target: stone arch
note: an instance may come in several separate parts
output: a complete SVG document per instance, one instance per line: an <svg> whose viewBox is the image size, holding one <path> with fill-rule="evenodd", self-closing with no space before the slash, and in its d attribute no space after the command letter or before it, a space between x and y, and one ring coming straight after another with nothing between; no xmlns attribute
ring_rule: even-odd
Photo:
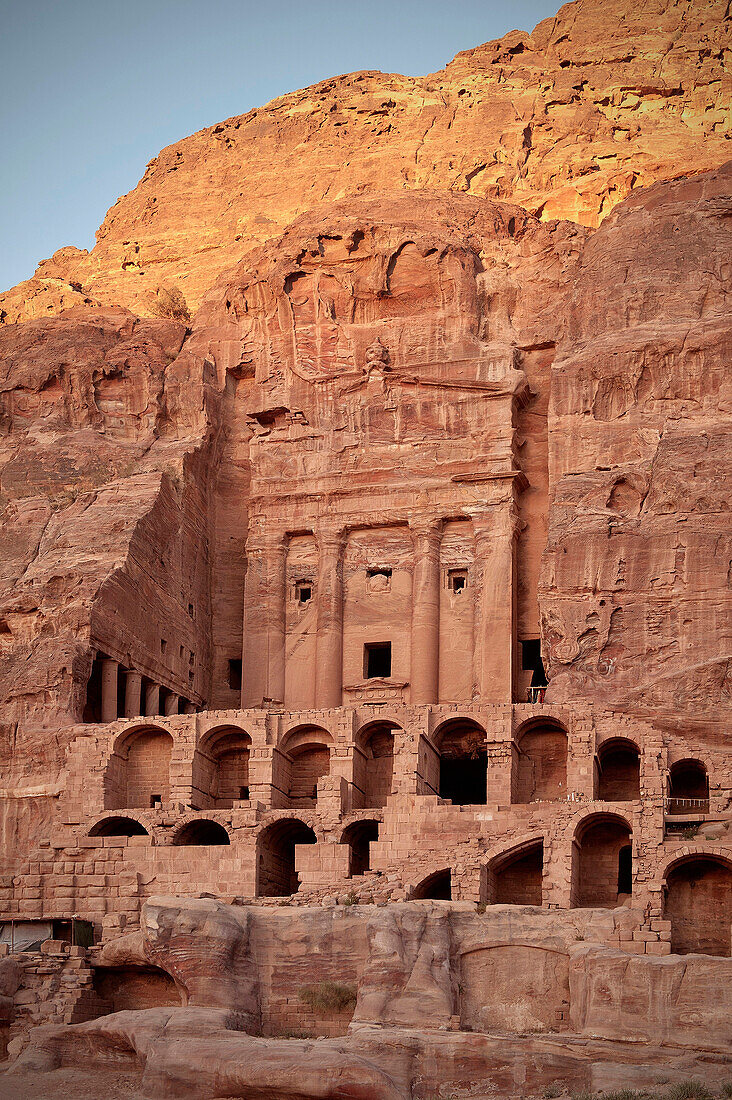
<svg viewBox="0 0 732 1100"><path fill-rule="evenodd" d="M88 835L92 837L133 836L150 836L149 832L136 817L117 815L110 815L98 819L90 829Z"/></svg>
<svg viewBox="0 0 732 1100"><path fill-rule="evenodd" d="M170 801L170 764L173 747L173 737L169 731L159 726L147 724L125 729L115 741L114 749L106 770L105 779L105 809L140 808L150 808Z"/></svg>
<svg viewBox="0 0 732 1100"><path fill-rule="evenodd" d="M317 803L317 785L319 779L330 772L330 755L334 737L323 727L312 725L299 725L290 729L282 739L279 748L284 764L279 786L286 791L290 806L294 808L305 808L313 806Z"/></svg>
<svg viewBox="0 0 732 1100"><path fill-rule="evenodd" d="M349 845L349 877L362 874L370 868L370 844L378 840L379 827L380 821L373 819L360 819L349 824L342 832L340 843Z"/></svg>
<svg viewBox="0 0 732 1100"><path fill-rule="evenodd" d="M615 802L633 801L640 798L640 751L638 745L627 737L613 737L604 741L598 746L595 763L595 798L600 801Z"/></svg>
<svg viewBox="0 0 732 1100"><path fill-rule="evenodd" d="M193 787L211 807L225 809L234 805L237 801L249 799L249 763L252 739L244 729L233 725L223 725L207 731L196 748L193 766Z"/></svg>
<svg viewBox="0 0 732 1100"><path fill-rule="evenodd" d="M485 869L484 901L489 904L508 904L541 906L543 902L543 879L544 841L543 837L536 837L512 847L490 860Z"/></svg>
<svg viewBox="0 0 732 1100"><path fill-rule="evenodd" d="M296 846L302 844L315 844L317 839L314 830L299 818L287 817L274 822L264 828L258 836L256 847L257 865L256 894L261 897L276 896L289 896L297 892L300 885L296 869Z"/></svg>
<svg viewBox="0 0 732 1100"><path fill-rule="evenodd" d="M697 953L728 957L732 954L732 857L709 851L698 851L678 857L667 867L664 877L663 906L664 918L671 921L671 949L674 954Z"/></svg>
<svg viewBox="0 0 732 1100"><path fill-rule="evenodd" d="M553 717L539 716L523 724L516 732L512 774L512 801L519 805L533 802L565 800L567 792L567 761L568 741L566 728Z"/></svg>
<svg viewBox="0 0 732 1100"><path fill-rule="evenodd" d="M220 822L206 818L193 818L181 825L174 835L172 842L174 846L199 846L230 845L230 837L228 831Z"/></svg>
<svg viewBox="0 0 732 1100"><path fill-rule="evenodd" d="M700 814L709 812L709 780L706 766L703 761L693 758L687 758L675 762L669 767L668 782L668 795L666 803L666 811L670 814Z"/></svg>
<svg viewBox="0 0 732 1100"><path fill-rule="evenodd" d="M472 718L450 717L439 725L432 734L432 741L439 755L439 796L459 805L484 805L486 801L487 777L487 735L484 727Z"/></svg>
<svg viewBox="0 0 732 1100"><path fill-rule="evenodd" d="M367 809L380 808L386 805L387 800L392 792L394 753L394 730L403 728L387 720L377 720L364 725L358 732L355 739L354 770L354 786L361 796L362 808Z"/></svg>
<svg viewBox="0 0 732 1100"><path fill-rule="evenodd" d="M572 859L571 908L601 907L613 908L628 901L632 894L632 826L623 816L613 813L590 813L583 818L576 827L573 840Z"/></svg>
<svg viewBox="0 0 732 1100"><path fill-rule="evenodd" d="M412 893L412 900L452 900L452 890L451 869L448 867L431 873L415 886Z"/></svg>

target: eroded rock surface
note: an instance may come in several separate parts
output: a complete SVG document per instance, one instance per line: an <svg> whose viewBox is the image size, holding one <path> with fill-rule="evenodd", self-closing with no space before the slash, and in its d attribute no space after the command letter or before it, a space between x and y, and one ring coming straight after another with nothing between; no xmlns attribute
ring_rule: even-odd
<svg viewBox="0 0 732 1100"><path fill-rule="evenodd" d="M273 239L291 220L320 202L381 190L433 188L516 202L547 219L568 218L593 227L636 187L718 165L729 156L730 80L725 64L731 30L725 0L656 0L636 8L623 1L576 0L529 32L517 31L457 56L444 70L419 79L370 71L332 78L204 130L162 151L148 166L140 185L110 208L91 253L65 248L40 265L33 279L0 298L5 323L56 312L82 297L123 304L147 316L196 307L219 274L238 260L253 243ZM176 289L184 304L170 299Z"/></svg>

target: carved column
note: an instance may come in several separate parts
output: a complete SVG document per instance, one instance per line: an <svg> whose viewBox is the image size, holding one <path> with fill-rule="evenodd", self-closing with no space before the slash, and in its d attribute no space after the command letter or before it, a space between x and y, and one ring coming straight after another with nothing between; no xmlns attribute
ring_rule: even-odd
<svg viewBox="0 0 732 1100"><path fill-rule="evenodd" d="M169 691L165 699L165 715L175 715L178 713L179 699L179 695Z"/></svg>
<svg viewBox="0 0 732 1100"><path fill-rule="evenodd" d="M153 682L148 682L146 686L145 695L145 701L144 712L146 716L154 716L159 714L160 708L160 685Z"/></svg>
<svg viewBox="0 0 732 1100"><path fill-rule="evenodd" d="M142 678L141 673L134 670L126 671L125 690L125 717L129 718L140 716L141 700L141 692Z"/></svg>
<svg viewBox="0 0 732 1100"><path fill-rule="evenodd" d="M478 587L474 661L475 681L478 700L483 703L509 703L513 701L514 673L516 658L516 544L518 529L518 518L513 498L494 505L486 511L473 516Z"/></svg>
<svg viewBox="0 0 732 1100"><path fill-rule="evenodd" d="M270 702L283 704L285 678L286 540L280 533L273 533L248 540L244 608L242 708L260 707Z"/></svg>
<svg viewBox="0 0 732 1100"><path fill-rule="evenodd" d="M440 557L442 522L434 520L428 523L410 526L413 539L414 553L411 633L410 699L414 705L438 702L439 668Z"/></svg>
<svg viewBox="0 0 732 1100"><path fill-rule="evenodd" d="M119 666L117 661L109 658L103 658L101 664L101 722L115 722L118 716L118 704L117 699Z"/></svg>
<svg viewBox="0 0 732 1100"><path fill-rule="evenodd" d="M317 533L319 556L316 596L317 600L317 619L315 689L315 708L340 707L342 700L343 603L343 566L342 555L345 535L341 529L327 529Z"/></svg>

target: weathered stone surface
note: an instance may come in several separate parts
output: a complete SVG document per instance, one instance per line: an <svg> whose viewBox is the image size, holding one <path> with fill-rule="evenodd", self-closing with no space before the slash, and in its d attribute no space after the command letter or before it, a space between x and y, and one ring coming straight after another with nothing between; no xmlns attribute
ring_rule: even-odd
<svg viewBox="0 0 732 1100"><path fill-rule="evenodd" d="M369 71L333 78L202 131L166 149L149 164L140 185L110 208L91 254L65 248L40 265L33 279L0 298L7 323L59 310L82 295L108 303L121 303L145 315L171 314L170 291L177 288L193 310L219 274L236 263L253 243L272 239L297 216L322 201L387 189L441 189L516 202L547 219L567 218L594 226L636 187L716 166L729 157L730 79L724 63L731 33L724 0L654 1L638 9L622 1L577 0L529 32L517 31L458 56L442 71L420 79Z"/></svg>
<svg viewBox="0 0 732 1100"><path fill-rule="evenodd" d="M629 199L592 235L582 253L567 306L567 335L558 347L553 369L549 423L551 496L549 539L539 591L553 698L589 696L598 704L611 698L638 712L662 712L669 726L723 731L729 706L729 498L726 482L730 461L729 409L732 392L726 364L732 349L730 258L732 239L732 164L716 172L653 188Z"/></svg>

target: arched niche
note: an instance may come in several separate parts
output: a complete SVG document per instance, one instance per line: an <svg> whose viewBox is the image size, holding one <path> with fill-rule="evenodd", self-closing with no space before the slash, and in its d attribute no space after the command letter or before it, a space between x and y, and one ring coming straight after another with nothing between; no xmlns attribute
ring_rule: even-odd
<svg viewBox="0 0 732 1100"><path fill-rule="evenodd" d="M186 823L177 831L174 841L175 846L206 846L229 845L230 839L228 832L224 826L216 821L204 818L197 818Z"/></svg>
<svg viewBox="0 0 732 1100"><path fill-rule="evenodd" d="M513 803L520 804L542 801L557 801L566 799L567 789L567 733L563 726L555 719L543 717L526 724L517 731L512 781Z"/></svg>
<svg viewBox="0 0 732 1100"><path fill-rule="evenodd" d="M319 779L330 772L330 756L333 740L329 732L318 726L308 725L294 728L285 735L279 747L283 763L282 772L278 786L287 792L290 806L294 808L308 808L317 804L317 787Z"/></svg>
<svg viewBox="0 0 732 1100"><path fill-rule="evenodd" d="M400 728L389 722L372 722L362 728L356 735L354 761L354 784L362 809L382 808L392 792L394 754L394 730Z"/></svg>
<svg viewBox="0 0 732 1100"><path fill-rule="evenodd" d="M229 808L239 801L249 799L249 765L251 746L251 738L247 732L236 726L224 726L208 732L198 745L194 758L193 775L193 786L202 796L206 808Z"/></svg>
<svg viewBox="0 0 732 1100"><path fill-rule="evenodd" d="M596 798L601 801L616 802L632 801L640 798L640 752L638 746L629 739L617 737L603 742L598 748L596 758Z"/></svg>
<svg viewBox="0 0 732 1100"><path fill-rule="evenodd" d="M285 897L296 893L299 887L299 881L296 869L295 849L298 844L316 844L316 837L312 828L297 818L284 818L271 824L263 829L257 840L257 897Z"/></svg>
<svg viewBox="0 0 732 1100"><path fill-rule="evenodd" d="M107 767L105 778L105 809L144 809L155 808L170 800L170 764L173 746L173 738L167 730L152 725L125 731L118 740Z"/></svg>
<svg viewBox="0 0 732 1100"><path fill-rule="evenodd" d="M486 869L486 880L485 901L489 904L505 904L541 906L543 898L543 866L544 852L542 839L537 839L518 846L492 859Z"/></svg>
<svg viewBox="0 0 732 1100"><path fill-rule="evenodd" d="M485 729L472 719L456 718L443 722L434 732L432 739L439 754L439 795L457 805L485 805L487 785L487 738Z"/></svg>
<svg viewBox="0 0 732 1100"><path fill-rule="evenodd" d="M370 844L378 840L379 822L371 819L363 819L351 823L344 830L341 837L341 843L349 845L349 877L356 875L361 875L370 868Z"/></svg>
<svg viewBox="0 0 732 1100"><path fill-rule="evenodd" d="M666 806L666 813L677 815L701 814L709 812L709 784L706 766L700 759L683 759L672 764L669 771L668 784L668 796Z"/></svg>
<svg viewBox="0 0 732 1100"><path fill-rule="evenodd" d="M451 868L445 868L431 874L421 881L414 889L412 896L412 900L452 900L452 891Z"/></svg>
<svg viewBox="0 0 732 1100"><path fill-rule="evenodd" d="M106 837L121 836L125 837L138 836L149 836L148 830L140 822L133 818L115 815L98 820L89 831L89 837Z"/></svg>
<svg viewBox="0 0 732 1100"><path fill-rule="evenodd" d="M732 954L732 862L716 855L699 853L679 860L667 870L664 903L664 918L671 921L671 947L674 954L699 953L727 957Z"/></svg>
<svg viewBox="0 0 732 1100"><path fill-rule="evenodd" d="M576 829L573 844L572 881L572 908L601 907L614 908L629 901L632 894L632 828L625 819L617 815L600 813L591 815L582 820Z"/></svg>

